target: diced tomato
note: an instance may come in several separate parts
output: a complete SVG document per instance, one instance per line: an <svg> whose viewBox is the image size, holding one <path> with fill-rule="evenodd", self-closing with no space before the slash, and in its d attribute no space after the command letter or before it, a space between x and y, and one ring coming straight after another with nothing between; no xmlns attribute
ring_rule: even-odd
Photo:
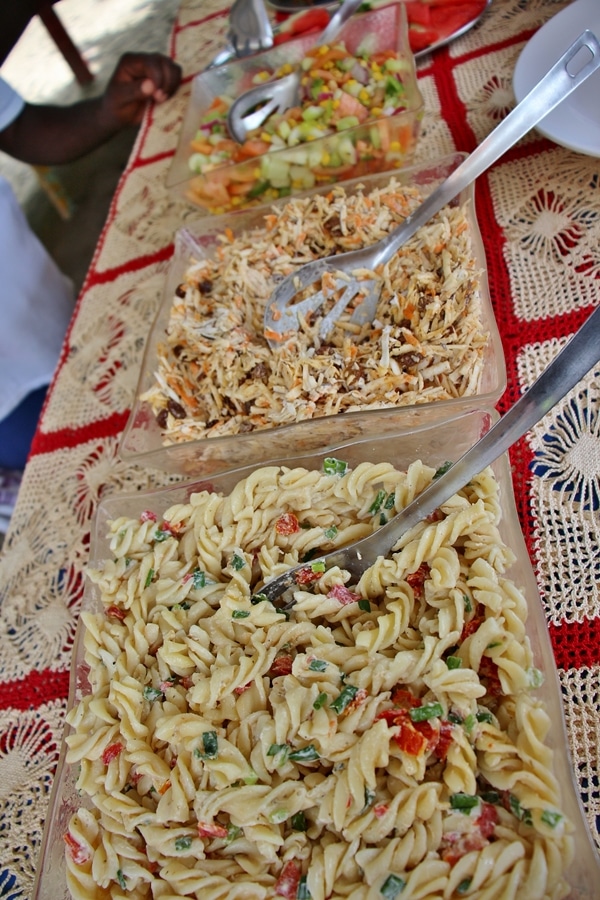
<svg viewBox="0 0 600 900"><path fill-rule="evenodd" d="M414 696L411 692L400 686L397 686L392 689L391 695L391 699L395 707L403 709L409 709L418 707L420 704L420 700Z"/></svg>
<svg viewBox="0 0 600 900"><path fill-rule="evenodd" d="M495 828L499 821L498 811L494 805L489 803L483 802L482 807L482 811L476 822L482 834L486 839L493 835Z"/></svg>
<svg viewBox="0 0 600 900"><path fill-rule="evenodd" d="M412 589L416 599L422 598L424 591L424 583L430 573L430 568L427 563L423 563L415 572L410 574L406 577L406 581Z"/></svg>
<svg viewBox="0 0 600 900"><path fill-rule="evenodd" d="M124 745L120 742L116 742L108 746L107 746L103 752L101 757L103 764L107 765L113 760L117 758L124 748Z"/></svg>
<svg viewBox="0 0 600 900"><path fill-rule="evenodd" d="M217 823L208 823L198 822L198 833L201 838L205 837L212 838L226 838L228 835L228 828Z"/></svg>
<svg viewBox="0 0 600 900"><path fill-rule="evenodd" d="M476 616L464 625L460 638L460 643L464 642L467 638L476 632L485 619L481 616Z"/></svg>
<svg viewBox="0 0 600 900"><path fill-rule="evenodd" d="M157 517L155 513L150 510L144 510L140 516L140 522L145 522L150 521L154 522L157 521Z"/></svg>
<svg viewBox="0 0 600 900"><path fill-rule="evenodd" d="M183 688L187 690L191 688L193 685L193 681L191 677L189 676L183 676L181 679L181 684Z"/></svg>
<svg viewBox="0 0 600 900"><path fill-rule="evenodd" d="M451 865L455 865L466 853L483 849L489 842L479 829L474 830L474 831L462 834L458 834L451 838L447 847L443 849L441 855L443 860Z"/></svg>
<svg viewBox="0 0 600 900"><path fill-rule="evenodd" d="M251 682L246 684L238 686L239 687L234 688L234 693L238 695L242 694L246 691L251 688Z"/></svg>
<svg viewBox="0 0 600 900"><path fill-rule="evenodd" d="M370 115L367 107L349 93L342 91L337 112L340 118L351 116L356 116L361 123Z"/></svg>
<svg viewBox="0 0 600 900"><path fill-rule="evenodd" d="M327 592L327 597L335 599L343 606L359 601L362 598L357 594L351 591L344 585L340 584L336 584Z"/></svg>
<svg viewBox="0 0 600 900"><path fill-rule="evenodd" d="M440 731L428 721L413 723L407 709L392 709L382 711L377 715L376 719L385 719L390 727L396 727L400 729L393 739L402 751L414 756L418 756L422 753L434 750L438 744Z"/></svg>
<svg viewBox="0 0 600 900"><path fill-rule="evenodd" d="M301 876L301 869L299 864L293 860L289 860L285 864L279 877L274 887L275 894L291 900L296 900L298 888Z"/></svg>
<svg viewBox="0 0 600 900"><path fill-rule="evenodd" d="M446 721L442 721L440 727L439 739L435 748L435 752L438 758L443 762L447 757L448 751L453 739L453 727L452 723Z"/></svg>
<svg viewBox="0 0 600 900"><path fill-rule="evenodd" d="M488 694L495 697L499 696L503 693L501 683L498 672L499 672L497 664L491 658L486 656L482 656L479 667L479 677L485 679L486 690Z"/></svg>
<svg viewBox="0 0 600 900"><path fill-rule="evenodd" d="M133 785L133 786L137 785L142 777L142 773L136 771L132 771L129 775L129 783Z"/></svg>
<svg viewBox="0 0 600 900"><path fill-rule="evenodd" d="M122 609L115 605L112 605L106 609L105 614L109 617L118 619L122 621L126 616L126 611Z"/></svg>
<svg viewBox="0 0 600 900"><path fill-rule="evenodd" d="M268 674L272 677L276 677L290 674L292 670L293 660L290 655L280 655L274 659Z"/></svg>
<svg viewBox="0 0 600 900"><path fill-rule="evenodd" d="M310 566L301 569L294 575L295 584L302 585L308 584L319 579L323 573L313 571Z"/></svg>
<svg viewBox="0 0 600 900"><path fill-rule="evenodd" d="M285 535L290 535L299 531L300 529L298 518L292 513L284 513L276 520L275 529L278 534Z"/></svg>
<svg viewBox="0 0 600 900"><path fill-rule="evenodd" d="M70 832L66 832L63 836L67 849L68 854L75 865L83 865L90 860L91 857L89 851L72 836Z"/></svg>
<svg viewBox="0 0 600 900"><path fill-rule="evenodd" d="M372 811L377 818L381 818L387 814L389 808L387 804L382 803L374 806Z"/></svg>

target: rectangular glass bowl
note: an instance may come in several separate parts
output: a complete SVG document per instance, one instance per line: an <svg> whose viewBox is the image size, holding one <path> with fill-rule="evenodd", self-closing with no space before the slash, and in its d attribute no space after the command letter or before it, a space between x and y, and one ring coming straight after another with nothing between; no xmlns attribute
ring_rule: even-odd
<svg viewBox="0 0 600 900"><path fill-rule="evenodd" d="M252 86L252 76L263 71L275 72L285 63L298 64L315 42L314 34L299 38L259 54L202 72L194 78L188 107L183 121L176 151L167 176L167 187L177 194L183 196L205 214L219 214L251 206L259 206L292 193L301 193L317 184L328 184L377 171L392 170L410 162L418 137L423 111L423 101L418 87L413 56L409 46L405 11L402 3L393 3L388 6L352 17L338 36L352 55L365 40L371 51L395 50L406 66L403 76L405 110L388 117L380 117L340 132L242 161L226 163L205 174L194 175L188 163L194 152L192 146L201 119L218 97L235 98Z"/></svg>
<svg viewBox="0 0 600 900"><path fill-rule="evenodd" d="M560 808L572 825L571 838L574 846L574 861L567 866L565 875L570 890L568 900L596 900L600 878L600 862L584 815L568 748L560 687L543 608L514 505L509 459L501 456L492 466L499 489L500 536L514 555L514 561L501 577L510 579L526 600L525 638L529 641L536 674L533 700L543 704L549 717L549 733L532 736L526 746L533 752L539 738L554 756L550 767L561 791ZM474 409L443 415L441 410L431 405L422 409L416 423L412 410L398 411L395 430L383 437L372 433L355 441L332 440L319 452L282 460L270 459L269 465L323 471L323 462L329 456L345 461L354 472L361 463L391 463L397 470L405 471L415 459L435 468L457 459L498 419L495 410ZM146 493L109 497L99 505L92 534L90 565L96 568L104 559L114 558L109 548L108 521L121 517L148 520L148 509L160 519L163 513L175 504L188 504L191 493L204 490L231 493L237 484L261 467L253 465L214 475L199 465L194 480ZM66 885L65 834L71 816L82 805L77 790L78 765L66 765L64 741L52 792L32 900L70 900ZM84 662L84 628L80 620L72 657L69 709L90 691ZM102 612L99 588L87 579L81 611ZM377 490L377 478L369 484L363 481L363 488L358 488L357 504L370 502L363 497L364 485L367 484L370 497ZM524 812L517 806L511 809L519 815ZM536 769L536 777L545 775Z"/></svg>
<svg viewBox="0 0 600 900"><path fill-rule="evenodd" d="M342 429L346 438L394 427L394 409L345 412L341 420L339 415L306 420L293 424L225 437L215 437L164 446L161 431L149 403L141 398L154 383L154 374L158 361L158 348L164 337L176 288L189 264L190 257L207 258L214 256L218 245L216 238L228 228L236 236L263 223L264 210L249 210L238 214L201 220L178 233L175 252L166 281L164 296L147 340L135 400L120 442L119 453L123 459L185 474L199 462L215 471L264 459L268 456L283 456L292 449L310 451L329 443L333 431ZM466 206L476 264L481 273L480 286L482 329L490 336L484 351L481 381L476 395L435 401L442 413L450 415L457 408L472 406L493 406L506 388L505 362L501 341L490 298L485 253L474 209L474 189L470 186L456 200ZM437 184L449 175L464 158L464 154L454 154L442 159L401 170L392 176L402 184L419 187L423 195L429 194ZM349 196L364 185L365 192L388 184L390 173L373 175L343 184ZM416 405L414 415L417 422L420 405ZM320 188L317 193L326 193L328 188Z"/></svg>

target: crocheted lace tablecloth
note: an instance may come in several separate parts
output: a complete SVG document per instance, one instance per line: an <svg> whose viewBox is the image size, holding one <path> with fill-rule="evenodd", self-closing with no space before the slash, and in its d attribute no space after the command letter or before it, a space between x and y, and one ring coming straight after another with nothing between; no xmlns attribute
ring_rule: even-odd
<svg viewBox="0 0 600 900"><path fill-rule="evenodd" d="M30 897L61 738L68 691L71 653L80 606L92 517L101 498L160 484L160 475L119 460L116 447L134 397L145 340L159 302L176 230L198 213L166 192L165 178L189 95L191 79L224 43L228 4L223 0L184 0L171 39L171 53L182 64L186 81L176 97L148 113L118 188L78 303L35 440L0 564L0 897ZM600 300L600 160L565 149L532 132L477 182L476 207L488 259L491 294L507 360L508 387L497 409L502 413L532 382ZM582 797L594 838L600 843L600 556L598 549L600 494L600 367L596 367L511 453L516 500L527 545L538 580L558 667L571 750ZM514 105L512 74L521 50L539 27L568 4L563 0L494 0L477 27L419 64L419 79L426 109L417 159L472 150Z"/></svg>

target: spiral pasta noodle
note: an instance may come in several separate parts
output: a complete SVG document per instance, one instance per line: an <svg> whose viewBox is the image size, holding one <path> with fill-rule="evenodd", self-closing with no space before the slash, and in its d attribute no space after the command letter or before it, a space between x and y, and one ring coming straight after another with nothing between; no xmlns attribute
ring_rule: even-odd
<svg viewBox="0 0 600 900"><path fill-rule="evenodd" d="M80 768L76 786L83 799L65 834L68 886L74 900L97 898L248 900L276 898L483 900L561 900L570 894L565 874L573 856L572 827L564 815L547 736L550 718L534 694L539 681L526 631L527 602L506 572L514 557L500 539L498 485L488 469L428 519L408 532L388 557L377 559L354 586L345 570L311 563L312 558L375 530L430 482L435 471L416 460L405 473L387 465L362 463L353 471L336 466L320 472L269 465L240 481L228 496L201 490L159 517L148 509L137 519L122 517L110 522L110 557L88 573L101 595L102 612L83 612L90 691L70 709L67 762ZM298 562L307 562L291 608L279 609L260 594L263 583Z"/></svg>

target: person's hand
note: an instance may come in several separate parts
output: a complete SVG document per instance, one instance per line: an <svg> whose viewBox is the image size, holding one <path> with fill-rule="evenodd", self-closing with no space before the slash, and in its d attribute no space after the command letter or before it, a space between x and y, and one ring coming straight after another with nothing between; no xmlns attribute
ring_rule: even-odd
<svg viewBox="0 0 600 900"><path fill-rule="evenodd" d="M140 123L149 100L159 104L174 94L181 81L181 68L169 58L159 53L127 53L121 57L105 91L102 104L104 113L107 118L112 118L121 125Z"/></svg>

